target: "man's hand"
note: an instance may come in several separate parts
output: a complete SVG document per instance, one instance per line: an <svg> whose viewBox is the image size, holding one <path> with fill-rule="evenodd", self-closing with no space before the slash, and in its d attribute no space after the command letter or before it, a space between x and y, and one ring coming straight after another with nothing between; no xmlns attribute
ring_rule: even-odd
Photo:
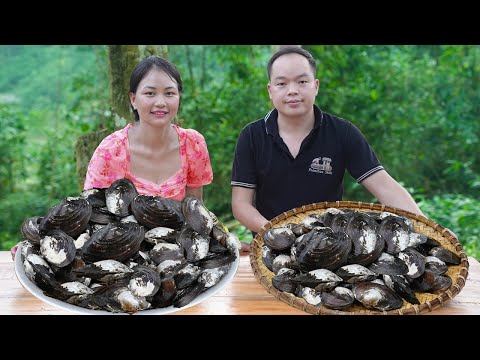
<svg viewBox="0 0 480 360"><path fill-rule="evenodd" d="M245 255L249 254L251 250L250 248L250 244L247 243L243 241L241 241L240 255Z"/></svg>

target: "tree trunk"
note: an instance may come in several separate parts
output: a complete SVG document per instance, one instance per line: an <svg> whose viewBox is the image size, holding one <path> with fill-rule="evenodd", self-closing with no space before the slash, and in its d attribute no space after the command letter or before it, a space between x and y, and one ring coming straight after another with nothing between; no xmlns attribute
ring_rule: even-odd
<svg viewBox="0 0 480 360"><path fill-rule="evenodd" d="M116 128L126 125L127 119L131 119L132 115L130 108L129 93L129 77L140 57L139 47L132 45L109 45L107 48L107 55L108 73L110 88L110 105L115 127Z"/></svg>
<svg viewBox="0 0 480 360"><path fill-rule="evenodd" d="M76 167L78 182L79 190L82 191L85 179L86 173L90 159L99 143L111 132L107 129L103 129L98 131L86 134L79 137L75 145L75 151Z"/></svg>
<svg viewBox="0 0 480 360"><path fill-rule="evenodd" d="M108 75L110 88L110 96L111 124L106 128L117 129L125 126L129 121L133 121L133 115L130 108L129 91L129 87L130 76L134 68L142 58L151 55L156 55L167 58L168 52L168 48L164 45L107 45L107 52ZM109 134L109 130L102 129L95 132L83 135L78 138L75 147L75 153L78 182L80 191L82 191L86 173L90 159L99 143Z"/></svg>

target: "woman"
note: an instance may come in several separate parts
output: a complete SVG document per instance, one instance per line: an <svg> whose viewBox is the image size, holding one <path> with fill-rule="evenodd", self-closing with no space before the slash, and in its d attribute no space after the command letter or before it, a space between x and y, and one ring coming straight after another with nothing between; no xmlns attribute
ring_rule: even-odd
<svg viewBox="0 0 480 360"><path fill-rule="evenodd" d="M206 142L200 133L192 129L185 129L173 124L179 109L182 90L182 82L179 72L171 62L156 56L149 56L139 63L133 71L130 80L130 100L135 119L135 123L130 123L124 128L106 137L95 150L87 170L84 188L105 188L118 179L125 177L132 181L140 194L159 196L181 200L187 195L193 195L201 199L203 186L212 182L213 174Z"/></svg>
<svg viewBox="0 0 480 360"><path fill-rule="evenodd" d="M127 178L133 182L140 194L158 196L175 199L181 201L187 194L202 199L203 187L213 181L213 173L207 147L204 137L194 129L185 129L173 124L179 110L182 91L182 79L174 64L158 56L148 56L136 66L131 75L129 97L135 120L122 129L110 134L99 145L90 160L83 189L100 188L108 188L116 179ZM13 258L18 245L15 245L11 251Z"/></svg>

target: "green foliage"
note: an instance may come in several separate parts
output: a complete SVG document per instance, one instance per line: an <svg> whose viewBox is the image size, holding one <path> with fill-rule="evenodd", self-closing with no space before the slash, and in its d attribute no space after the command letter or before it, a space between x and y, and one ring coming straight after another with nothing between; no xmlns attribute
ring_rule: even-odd
<svg viewBox="0 0 480 360"><path fill-rule="evenodd" d="M480 168L480 157L471 155L480 151L479 99L480 95L480 46L308 46L319 62L317 76L320 80L320 90L316 103L323 109L353 122L363 132L382 163L391 175L414 188L432 195L446 192L469 193L478 197L480 193L478 183ZM354 186L349 178L346 184L346 199L358 199L366 195L362 187Z"/></svg>
<svg viewBox="0 0 480 360"><path fill-rule="evenodd" d="M236 235L239 240L250 244L253 240L252 234L251 231L244 226L242 225L237 225L237 226L230 228L229 231L235 235Z"/></svg>
<svg viewBox="0 0 480 360"><path fill-rule="evenodd" d="M15 191L16 185L15 180L24 176L22 155L25 142L25 134L24 119L20 111L16 110L9 106L0 103L0 122L1 126L0 133L0 157L1 161L0 172L0 199L7 194Z"/></svg>
<svg viewBox="0 0 480 360"><path fill-rule="evenodd" d="M47 213L49 208L57 203L53 201L47 195L40 192L13 192L6 195L0 202L0 212L2 215L0 218L0 244L2 250L7 250L13 245L22 240L22 236L20 231L22 222L29 217L38 216L42 216Z"/></svg>
<svg viewBox="0 0 480 360"><path fill-rule="evenodd" d="M55 106L73 103L89 92L84 88L80 91L68 91L72 84L72 79L79 76L88 80L106 74L105 69L101 70L102 66L96 63L96 51L99 56L100 62L106 63L103 47L88 45L55 45L45 46L19 45L17 46L0 46L0 53L0 93L11 93L14 89L14 94L20 106L25 109L40 108L51 109L53 104Z"/></svg>
<svg viewBox="0 0 480 360"><path fill-rule="evenodd" d="M444 194L440 196L436 195L431 198L427 198L423 196L418 196L418 203L425 215L442 226L448 228L455 233L467 254L480 260L480 243L478 239L480 239L480 218L478 215L478 210L480 207L480 201L463 195L449 194Z"/></svg>
<svg viewBox="0 0 480 360"><path fill-rule="evenodd" d="M7 249L20 240L19 230L23 220L29 217L44 215L52 205L58 203L63 197L79 195L75 170L74 145L78 136L105 126L108 115L108 91L105 50L104 46L1 46L0 51L0 115L0 148L2 159L0 167L0 210L3 214L0 221L0 249Z"/></svg>
<svg viewBox="0 0 480 360"><path fill-rule="evenodd" d="M38 186L52 199L60 199L67 196L74 196L78 195L77 179L75 175L75 165L74 152L71 145L72 141L63 137L63 134L56 132L53 129L46 132L47 136L46 144L40 150L38 154L39 158L38 169Z"/></svg>

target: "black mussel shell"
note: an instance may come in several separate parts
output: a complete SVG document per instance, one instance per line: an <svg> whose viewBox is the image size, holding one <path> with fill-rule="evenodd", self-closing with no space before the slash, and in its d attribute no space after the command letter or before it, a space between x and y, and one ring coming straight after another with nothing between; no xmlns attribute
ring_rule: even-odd
<svg viewBox="0 0 480 360"><path fill-rule="evenodd" d="M124 178L114 181L105 191L105 199L107 208L111 213L121 217L128 216L129 214L130 205L133 200L138 194L135 186L131 180Z"/></svg>
<svg viewBox="0 0 480 360"><path fill-rule="evenodd" d="M167 199L157 196L138 195L131 203L131 209L135 217L140 224L144 225L148 230L157 227L165 227L175 229L180 229L184 222L185 221L182 209L181 202L173 199Z"/></svg>

